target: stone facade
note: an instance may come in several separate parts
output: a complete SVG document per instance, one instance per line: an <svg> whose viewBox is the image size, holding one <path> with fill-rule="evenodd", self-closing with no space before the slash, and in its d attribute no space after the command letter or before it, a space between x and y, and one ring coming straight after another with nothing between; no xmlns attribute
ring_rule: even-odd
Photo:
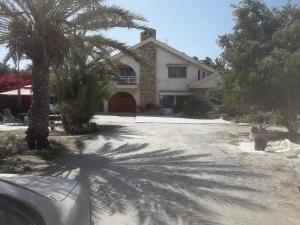
<svg viewBox="0 0 300 225"><path fill-rule="evenodd" d="M156 30L154 29L147 29L141 33L141 42L149 38L153 38L156 39Z"/></svg>
<svg viewBox="0 0 300 225"><path fill-rule="evenodd" d="M156 98L157 92L156 65L156 60L157 52L156 45L152 42L150 42L146 44L137 49L138 53L146 60L147 64L148 65L141 65L140 70L139 84L140 96L140 105L144 107L147 103L157 103L157 96Z"/></svg>

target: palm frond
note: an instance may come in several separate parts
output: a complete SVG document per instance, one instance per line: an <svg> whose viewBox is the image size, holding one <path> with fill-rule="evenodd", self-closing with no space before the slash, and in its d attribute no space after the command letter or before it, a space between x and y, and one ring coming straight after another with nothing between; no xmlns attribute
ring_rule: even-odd
<svg viewBox="0 0 300 225"><path fill-rule="evenodd" d="M108 6L104 5L104 0L0 0L0 43L10 49L11 55L21 57L25 55L30 59L37 61L41 58L46 57L52 65L62 62L72 44L72 36L81 35L85 35L90 32L105 30L118 27L123 28L130 28L145 29L146 27L140 24L141 21L146 21L143 17L130 12L116 5ZM90 42L93 48L91 57L95 59L103 58L107 58L110 53L115 50L119 50L135 58L136 60L143 61L139 55L129 50L128 46L120 42L105 37L101 35L89 37L84 41Z"/></svg>
<svg viewBox="0 0 300 225"><path fill-rule="evenodd" d="M80 14L70 21L72 23L76 26L83 29L94 30L105 30L113 28L127 28L146 29L146 27L136 22L137 21L146 21L145 18L139 15L132 13L127 10L125 10L118 6L113 5L111 6L99 5L98 7L92 10L88 10Z"/></svg>
<svg viewBox="0 0 300 225"><path fill-rule="evenodd" d="M109 49L110 52L112 52L116 50L120 51L134 58L137 61L146 64L145 59L140 56L139 54L134 51L130 50L130 48L125 44L121 42L105 37L102 35L94 35L92 36L87 36L85 37L85 41L89 43L94 46L95 46L95 48L103 49L103 45L104 46Z"/></svg>

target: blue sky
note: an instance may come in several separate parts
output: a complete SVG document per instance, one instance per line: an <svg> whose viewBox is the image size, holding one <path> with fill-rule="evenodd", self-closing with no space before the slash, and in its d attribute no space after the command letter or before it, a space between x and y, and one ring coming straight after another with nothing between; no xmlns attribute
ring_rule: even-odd
<svg viewBox="0 0 300 225"><path fill-rule="evenodd" d="M107 4L114 4L119 5L136 13L144 16L148 21L145 25L157 29L157 38L161 41L166 42L173 47L191 56L197 56L201 59L207 56L214 58L219 56L221 51L216 42L219 35L230 32L234 24L231 4L238 3L238 0L107 0ZM106 35L115 39L131 45L138 43L140 38L140 31L123 29L116 29L106 33ZM288 0L264 0L270 6L279 6L285 4ZM0 47L0 58L2 59L5 53L5 49ZM293 0L294 3L300 4L300 0Z"/></svg>

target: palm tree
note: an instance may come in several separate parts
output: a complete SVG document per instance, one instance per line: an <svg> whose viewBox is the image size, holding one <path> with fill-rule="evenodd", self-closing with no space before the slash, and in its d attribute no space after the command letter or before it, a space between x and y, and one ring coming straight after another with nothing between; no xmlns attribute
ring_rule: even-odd
<svg viewBox="0 0 300 225"><path fill-rule="evenodd" d="M81 33L85 34L87 41L93 42L96 47L95 52L102 50L117 49L125 52L130 52L126 45L99 35L99 31L107 30L113 28L129 28L145 29L139 22L144 21L143 17L132 13L117 6L110 6L104 5L103 0L0 0L0 44L5 45L9 50L8 56L18 61L23 57L32 60L32 87L33 93L31 111L32 119L30 121L26 139L29 147L41 149L49 146L48 138L49 96L49 71L50 67L55 67L61 64L64 60L68 53L70 46L68 38L75 33Z"/></svg>
<svg viewBox="0 0 300 225"><path fill-rule="evenodd" d="M0 62L0 77L2 75L10 72L10 69L7 65L3 64Z"/></svg>
<svg viewBox="0 0 300 225"><path fill-rule="evenodd" d="M50 76L51 80L50 84L52 93L56 98L62 117L62 123L67 133L76 134L87 132L91 132L90 127L94 127L89 122L95 113L99 109L99 105L95 104L97 102L101 102L106 97L108 97L110 84L110 82L116 79L116 70L115 63L109 59L109 55L106 49L99 52L94 52L95 45L87 41L85 35L77 35L70 39L70 43L72 47L64 64L53 71Z"/></svg>

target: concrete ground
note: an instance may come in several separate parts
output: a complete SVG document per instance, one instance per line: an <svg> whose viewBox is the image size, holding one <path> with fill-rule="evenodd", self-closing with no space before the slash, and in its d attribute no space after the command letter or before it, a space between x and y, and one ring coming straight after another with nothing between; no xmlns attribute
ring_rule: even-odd
<svg viewBox="0 0 300 225"><path fill-rule="evenodd" d="M136 122L139 123L161 123L180 124L231 124L231 122L230 121L226 121L222 119L200 119L182 118L171 117L147 116L137 116L136 118Z"/></svg>
<svg viewBox="0 0 300 225"><path fill-rule="evenodd" d="M27 129L27 126L25 126L22 124L14 124L10 123L12 124L6 124L2 125L1 123L0 127L0 131L10 131L24 129L24 130Z"/></svg>
<svg viewBox="0 0 300 225"><path fill-rule="evenodd" d="M99 124L103 125L100 134L78 137L78 152L69 153L53 162L48 170L44 174L57 176L80 180L90 188L94 225L198 225L202 224L243 225L300 225L300 177L288 166L291 160L295 164L299 163L298 159L290 159L273 154L254 154L241 152L237 146L229 140L234 135L246 135L250 127L227 124L176 124L154 123L136 123L135 117L97 116L94 120Z"/></svg>

